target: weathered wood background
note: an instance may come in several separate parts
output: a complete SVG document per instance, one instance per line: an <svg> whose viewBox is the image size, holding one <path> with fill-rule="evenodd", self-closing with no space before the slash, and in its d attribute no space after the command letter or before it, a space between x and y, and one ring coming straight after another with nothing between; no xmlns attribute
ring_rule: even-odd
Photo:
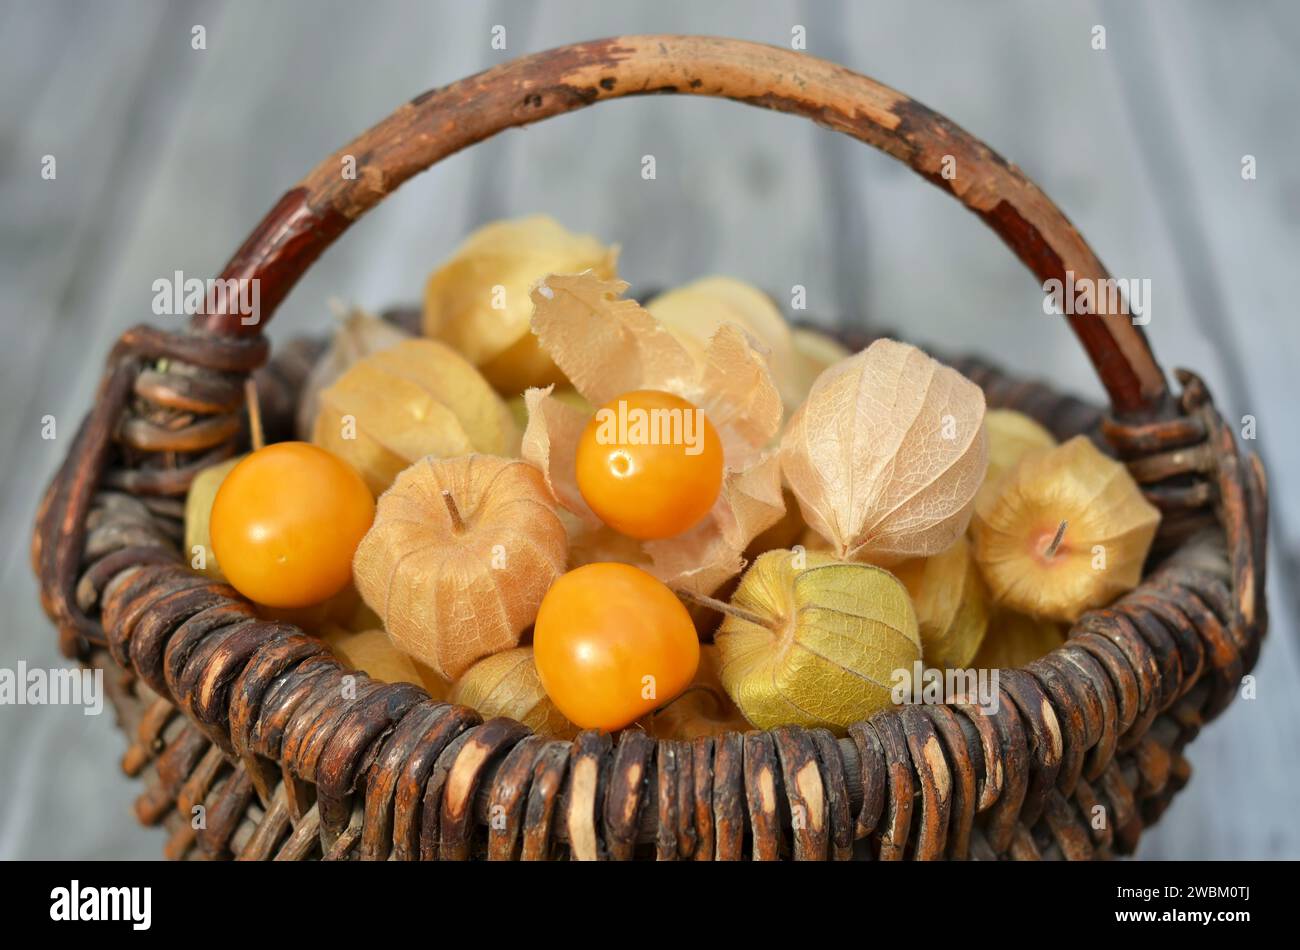
<svg viewBox="0 0 1300 950"><path fill-rule="evenodd" d="M1019 164L1065 209L1117 276L1150 277L1153 287L1151 337L1163 363L1202 371L1229 417L1255 415L1274 499L1273 630L1258 671L1258 699L1238 702L1192 746L1195 779L1143 844L1143 857L1300 857L1295 809L1300 771L1296 567L1300 557L1300 441L1295 420L1300 327L1290 286L1300 245L1299 5L1284 3L812 2L347 2L92 2L3 0L0 4L0 537L0 593L3 597L0 667L60 663L27 563L27 535L37 496L89 403L109 344L124 327L150 316L151 281L179 269L192 277L213 274L261 215L315 162L414 94L521 54L580 39L634 32L716 33L788 45L794 25L806 27L809 52L845 63L938 108ZM636 286L665 286L715 271L744 277L782 295L795 283L808 287L810 310L826 321L871 321L949 350L977 350L1095 397L1100 391L1066 327L1043 315L1036 283L972 215L892 161L808 123L727 103L661 97L610 104L503 136L456 157L409 185L327 254L283 307L273 337L325 325L332 295L376 307L417 297L426 273L470 229L494 217L541 211L623 246L623 273ZM136 788L116 771L123 744L108 715L90 719L74 708L0 707L0 857L156 857L162 839L136 826L129 809ZM1257 157L1258 180L1241 179L1244 154ZM56 416L58 439L41 440L41 418ZM640 179L644 154L656 156L657 180ZM57 179L41 180L42 156L56 156ZM508 50L491 49L491 28L505 26ZM1107 49L1090 48L1093 25L1106 26ZM207 50L191 49L193 25L206 27Z"/></svg>

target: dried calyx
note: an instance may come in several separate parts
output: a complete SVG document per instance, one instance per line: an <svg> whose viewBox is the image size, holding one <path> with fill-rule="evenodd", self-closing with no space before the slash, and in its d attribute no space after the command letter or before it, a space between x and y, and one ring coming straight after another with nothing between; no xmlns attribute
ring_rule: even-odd
<svg viewBox="0 0 1300 950"><path fill-rule="evenodd" d="M398 647L453 681L481 657L518 645L522 632L533 622L546 589L565 569L567 537L538 471L522 461L473 455L445 460L427 458L407 469L380 499L373 526L359 545L353 564L356 585L368 605L381 617L389 635Z"/></svg>
<svg viewBox="0 0 1300 950"><path fill-rule="evenodd" d="M792 416L781 441L781 468L810 528L826 539L837 556L886 564L945 552L967 528L986 466L985 403L980 387L911 346L879 339L866 350L829 368L817 379L805 404Z"/></svg>

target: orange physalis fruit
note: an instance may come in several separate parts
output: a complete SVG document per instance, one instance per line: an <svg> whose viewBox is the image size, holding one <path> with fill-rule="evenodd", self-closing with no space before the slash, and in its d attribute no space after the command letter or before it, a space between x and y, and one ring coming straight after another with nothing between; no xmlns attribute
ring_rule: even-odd
<svg viewBox="0 0 1300 950"><path fill-rule="evenodd" d="M638 390L621 395L597 410L581 436L576 455L577 483L583 498L601 520L623 534L642 540L670 538L690 529L709 513L721 489L723 473L723 448L717 433L703 411L688 401L670 393L654 390Z"/></svg>
<svg viewBox="0 0 1300 950"><path fill-rule="evenodd" d="M645 571L620 562L592 563L566 573L550 587L539 608L534 633L534 659L543 688L564 716L582 729L618 730L675 698L691 684L699 664L700 648L695 628L685 607L670 589Z"/></svg>
<svg viewBox="0 0 1300 950"><path fill-rule="evenodd" d="M301 441L271 444L248 455L227 475L213 501L210 524L211 543L218 562L230 583L251 601L273 607L306 607L334 597L350 582L353 553L374 520L375 502L362 477L348 464L319 447Z"/></svg>

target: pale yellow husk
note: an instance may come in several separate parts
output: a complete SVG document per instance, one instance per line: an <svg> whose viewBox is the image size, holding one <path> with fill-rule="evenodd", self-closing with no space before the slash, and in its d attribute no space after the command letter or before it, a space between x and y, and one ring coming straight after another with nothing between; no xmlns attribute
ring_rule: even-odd
<svg viewBox="0 0 1300 950"><path fill-rule="evenodd" d="M353 465L376 495L385 490L403 469L423 457L447 458L477 452L504 456L517 455L521 434L507 405L475 368L447 345L431 340L409 340L361 358L320 395L320 408L313 431L313 441Z"/></svg>
<svg viewBox="0 0 1300 950"><path fill-rule="evenodd" d="M338 626L329 626L323 631L322 638L333 654L348 667L362 671L373 678L389 683L405 682L423 686L434 699L447 699L449 684L433 670L397 649L382 629L371 629L354 632Z"/></svg>
<svg viewBox="0 0 1300 950"><path fill-rule="evenodd" d="M605 245L592 237L571 232L548 216L536 215L517 219L493 222L473 232L449 259L431 274L425 289L423 327L427 336L445 341L475 364L500 392L513 396L530 387L562 383L564 378L550 358L540 350L528 327L533 307L528 293L535 283L550 274L572 274L590 271L599 278L615 278L618 247Z"/></svg>
<svg viewBox="0 0 1300 950"><path fill-rule="evenodd" d="M358 307L352 307L344 315L326 351L316 362L301 388L296 416L297 436L304 440L311 440L320 404L320 394L356 362L372 353L389 348L410 339L411 335L397 326Z"/></svg>
<svg viewBox="0 0 1300 950"><path fill-rule="evenodd" d="M1065 642L1065 629L1054 621L1036 619L1010 610L998 609L992 614L987 635L969 667L977 669L995 669L1020 668L1054 650Z"/></svg>
<svg viewBox="0 0 1300 950"><path fill-rule="evenodd" d="M245 456L238 456L203 469L194 478L187 493L185 511L185 555L191 566L212 579L225 582L226 578L219 566L211 544L210 525L211 510L218 490L228 474Z"/></svg>
<svg viewBox="0 0 1300 950"><path fill-rule="evenodd" d="M1025 454L1033 450L1054 447L1058 442L1047 430L1027 415L1011 409L989 409L985 416L985 424L988 436L988 464L985 477L977 496L977 506L981 498L996 494L1001 480Z"/></svg>
<svg viewBox="0 0 1300 950"><path fill-rule="evenodd" d="M1159 511L1147 501L1124 465L1102 454L1085 436L1078 436L1057 447L1029 451L1002 480L996 493L981 498L972 525L975 556L996 603L1038 618L1073 622L1086 610L1108 604L1137 585L1160 520ZM1048 557L1046 549L1064 522L1065 526L1058 549Z"/></svg>
<svg viewBox="0 0 1300 950"><path fill-rule="evenodd" d="M988 629L990 608L987 591L966 537L959 537L956 543L946 551L928 558L908 561L896 566L893 571L904 584L912 597L918 620L924 660L929 666L941 668L965 668L973 659Z"/></svg>

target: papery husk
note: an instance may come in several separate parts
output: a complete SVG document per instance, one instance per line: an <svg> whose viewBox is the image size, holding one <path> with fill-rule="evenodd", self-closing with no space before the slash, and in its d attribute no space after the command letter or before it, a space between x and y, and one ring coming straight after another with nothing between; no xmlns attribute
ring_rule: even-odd
<svg viewBox="0 0 1300 950"><path fill-rule="evenodd" d="M761 556L745 574L730 603L736 614L728 615L715 635L722 662L720 674L724 687L750 723L764 729L786 724L829 728L842 735L847 726L889 706L897 669L910 671L921 655L920 637L910 597L902 583L885 569L814 552L771 551Z"/></svg>
<svg viewBox="0 0 1300 950"><path fill-rule="evenodd" d="M746 282L723 276L702 278L657 296L644 306L663 325L698 363L703 364L710 339L724 323L733 323L752 336L761 346L786 409L791 412L803 401L816 374L810 361L796 349L791 329L781 312L769 296Z"/></svg>
<svg viewBox="0 0 1300 950"><path fill-rule="evenodd" d="M644 542L643 548L652 559L652 572L670 586L706 594L745 569L746 563L743 553L751 540L781 517L783 508L779 460L774 452L763 457L744 472L726 472L720 498L711 515L683 534L670 538Z"/></svg>
<svg viewBox="0 0 1300 950"><path fill-rule="evenodd" d="M553 397L553 386L540 389L529 389L524 393L528 422L521 441L521 457L537 467L554 498L586 528L595 529L603 525L582 496L576 480L576 458L578 445L591 416L567 402Z"/></svg>
<svg viewBox="0 0 1300 950"><path fill-rule="evenodd" d="M1088 609L1104 606L1138 585L1161 515L1146 499L1124 465L1104 455L1084 436L1077 436L1056 448L1028 451L1000 483L997 493L981 498L972 526L975 556L996 604L1039 618L1072 622ZM1055 552L1047 551L1064 521L1065 527ZM1098 549L1104 553L1104 566L1098 566Z"/></svg>
<svg viewBox="0 0 1300 950"><path fill-rule="evenodd" d="M702 644L700 648L700 660L695 679L687 689L670 703L641 720L641 724L649 734L659 739L689 740L702 736L715 736L725 732L745 732L750 728L749 723L728 696L720 678L721 659L718 647L713 644Z"/></svg>
<svg viewBox="0 0 1300 950"><path fill-rule="evenodd" d="M522 632L534 622L543 594L565 568L568 537L538 470L525 462L480 455L441 460L426 457L403 472L379 500L373 525L358 547L353 564L354 582L368 605L381 617L390 637L400 649L433 668L444 678L455 680L480 658L518 645ZM442 492L447 491L458 513L454 517Z"/></svg>
<svg viewBox="0 0 1300 950"><path fill-rule="evenodd" d="M837 556L886 564L939 553L951 546L967 527L987 463L983 392L974 383L911 346L883 339L825 371L814 384L806 402L790 419L781 441L782 470L809 526L829 541Z"/></svg>
<svg viewBox="0 0 1300 950"><path fill-rule="evenodd" d="M1066 629L1053 621L1036 619L1007 609L996 609L991 616L987 634L975 656L967 666L972 669L1008 669L1021 668L1061 646L1066 640Z"/></svg>
<svg viewBox="0 0 1300 950"><path fill-rule="evenodd" d="M976 654L988 629L990 612L989 597L968 542L964 536L946 551L928 558L911 560L895 566L892 571L904 584L912 598L918 621L924 661L928 666L940 668L965 668Z"/></svg>
<svg viewBox="0 0 1300 950"><path fill-rule="evenodd" d="M396 648L382 629L372 629L356 632L334 625L324 629L321 638L334 655L349 668L362 671L374 679L389 683L404 682L422 686L434 699L447 700L450 685L432 669L408 656Z"/></svg>
<svg viewBox="0 0 1300 950"><path fill-rule="evenodd" d="M376 495L385 490L405 467L423 457L447 458L476 452L504 456L517 455L521 434L507 406L477 370L451 348L437 341L412 339L360 359L320 395L320 409L313 432L313 441L353 465ZM355 420L351 429L344 423Z"/></svg>
<svg viewBox="0 0 1300 950"><path fill-rule="evenodd" d="M594 238L570 232L549 216L537 215L493 222L473 232L449 259L430 276L425 289L423 325L425 334L449 344L479 368L499 391L512 396L529 388L561 383L564 378L549 357L540 350L528 329L533 307L528 293L534 284L548 274L590 271L600 278L614 278L619 248L605 245ZM493 309L496 286L504 292L504 307Z"/></svg>
<svg viewBox="0 0 1300 950"><path fill-rule="evenodd" d="M784 511L776 453L766 449L780 427L782 404L765 359L742 329L730 322L718 328L698 363L664 326L634 301L621 298L627 283L583 275L552 275L534 289L534 330L541 344L591 405L603 405L628 392L645 389L665 391L687 399L701 409L717 431L723 446L725 471L720 495L708 517L677 537L644 543L641 549L651 558L650 572L669 585L707 594L744 568L743 550L757 534L779 521ZM549 391L533 389L524 394L530 417L521 448L522 456L540 469L557 501L574 516L574 548L584 547L580 534L604 528L580 495L575 468L577 445L591 416L556 400Z"/></svg>
<svg viewBox="0 0 1300 950"><path fill-rule="evenodd" d="M212 579L223 582L227 579L219 566L211 542L210 526L212 506L218 491L226 477L245 456L239 455L203 469L193 478L186 497L185 512L185 542L184 556L192 568ZM196 549L201 549L202 559L197 559Z"/></svg>
<svg viewBox="0 0 1300 950"><path fill-rule="evenodd" d="M582 412L589 417L593 414L595 410L580 393L570 386L560 386L550 388L551 395L558 401ZM521 393L508 399L507 404L513 418L522 433L526 429L528 420L528 407L525 393Z"/></svg>
<svg viewBox="0 0 1300 950"><path fill-rule="evenodd" d="M984 480L977 496L977 506L980 499L996 494L1001 480L1025 454L1034 450L1054 447L1058 442L1047 430L1029 416L1014 410L1006 409L991 409L986 412L985 423L988 439L988 464Z"/></svg>
<svg viewBox="0 0 1300 950"><path fill-rule="evenodd" d="M412 338L410 334L388 321L372 314L359 307L353 306L344 313L327 349L316 362L301 387L296 415L296 430L299 438L305 441L311 440L320 404L320 394L356 362L364 357Z"/></svg>
<svg viewBox="0 0 1300 950"><path fill-rule="evenodd" d="M566 739L575 737L579 730L558 709L543 688L534 663L532 646L525 646L504 651L479 660L455 683L450 692L449 701L475 709L485 720L496 717L507 717L522 723L538 735Z"/></svg>

